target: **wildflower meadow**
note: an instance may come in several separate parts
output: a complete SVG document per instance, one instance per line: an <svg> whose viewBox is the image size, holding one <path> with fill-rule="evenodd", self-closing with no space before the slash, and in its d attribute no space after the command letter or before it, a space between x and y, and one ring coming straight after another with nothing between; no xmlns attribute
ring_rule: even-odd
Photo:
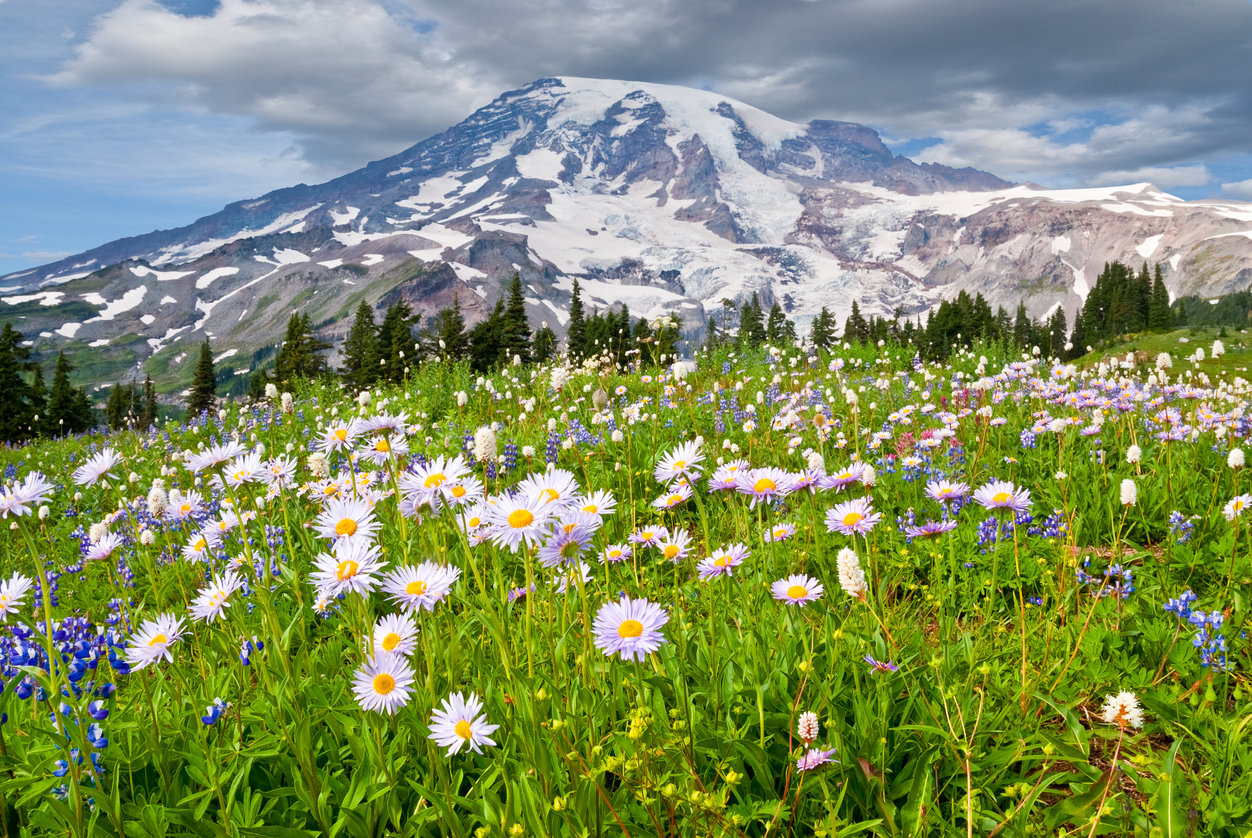
<svg viewBox="0 0 1252 838"><path fill-rule="evenodd" d="M1246 461L1252 387L1238 372L1213 379L1170 355L1075 365L986 345L926 364L897 347L845 346L830 352L793 347L713 351L659 366L555 360L476 377L464 363L428 362L397 386L357 393L315 383L149 429L48 441L0 451L0 836L489 836L1252 835L1252 699L1247 684L1252 483Z"/></svg>

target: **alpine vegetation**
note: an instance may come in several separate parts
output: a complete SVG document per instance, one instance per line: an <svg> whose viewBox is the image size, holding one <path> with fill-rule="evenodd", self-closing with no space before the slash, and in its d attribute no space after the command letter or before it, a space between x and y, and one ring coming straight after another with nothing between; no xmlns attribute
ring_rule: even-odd
<svg viewBox="0 0 1252 838"><path fill-rule="evenodd" d="M1252 829L1248 620L1252 487L1244 457L1251 429L1248 380L1126 360L1078 365L984 343L928 362L901 344L819 347L778 343L716 346L683 363L666 352L585 353L582 360L518 345L475 370L471 360L431 359L363 389L361 365L344 384L285 373L246 401L228 399L178 421L0 448L0 836L289 836L1242 835ZM1246 364L1242 342L1229 340L1223 362Z"/></svg>

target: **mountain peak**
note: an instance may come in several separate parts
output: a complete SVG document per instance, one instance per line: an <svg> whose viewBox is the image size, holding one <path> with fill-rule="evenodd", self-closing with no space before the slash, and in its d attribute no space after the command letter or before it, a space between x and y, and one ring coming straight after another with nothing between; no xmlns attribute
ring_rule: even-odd
<svg viewBox="0 0 1252 838"><path fill-rule="evenodd" d="M564 77L539 79L502 95L440 134L327 183L295 186L232 204L185 227L118 240L60 262L0 278L2 310L44 353L78 345L122 368L142 365L163 381L185 378L183 342L209 336L247 372L253 355L272 342L293 310L307 312L327 340L339 339L362 299L379 307L402 298L423 315L459 300L470 322L486 314L514 270L522 274L530 319L562 328L574 277L591 306L628 305L635 316L676 312L694 340L726 299L780 305L802 328L824 306L841 319L854 298L867 315L920 314L945 295L978 290L994 305L1026 302L1032 315L1080 304L1100 265L1114 259L1161 260L1174 293L1238 285L1252 274L1252 240L1242 232L1252 220L1248 207L1216 202L1186 204L1147 185L1080 190L1047 190L1011 184L985 172L916 162L891 153L874 130L860 124L830 120L794 123L712 91L641 82Z"/></svg>

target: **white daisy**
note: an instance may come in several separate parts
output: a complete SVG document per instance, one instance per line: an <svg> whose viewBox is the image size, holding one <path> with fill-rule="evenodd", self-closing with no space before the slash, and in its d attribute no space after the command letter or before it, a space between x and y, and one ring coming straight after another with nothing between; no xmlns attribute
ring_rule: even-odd
<svg viewBox="0 0 1252 838"><path fill-rule="evenodd" d="M11 578L7 581L0 583L0 623L7 622L7 617L11 614L16 614L18 609L22 606L25 595L32 588L33 580L19 573L15 572Z"/></svg>
<svg viewBox="0 0 1252 838"><path fill-rule="evenodd" d="M402 566L387 574L382 583L383 591L399 605L411 611L422 609L433 611L435 605L448 594L452 586L459 578L461 572L459 568L452 566L446 566L427 561L417 566Z"/></svg>
<svg viewBox="0 0 1252 838"><path fill-rule="evenodd" d="M381 617L374 626L373 641L375 652L387 652L407 657L415 652L418 629L409 615L403 614L392 614Z"/></svg>
<svg viewBox="0 0 1252 838"><path fill-rule="evenodd" d="M381 572L386 565L376 545L364 541L348 540L335 545L334 555L319 554L315 562L317 569L310 577L318 589L334 596L344 593L353 592L365 595L372 591L380 582L375 575Z"/></svg>
<svg viewBox="0 0 1252 838"><path fill-rule="evenodd" d="M131 637L125 656L126 660L134 670L142 669L162 659L172 663L173 659L170 647L180 640L184 633L182 619L173 614L160 614L153 620L144 620L138 631Z"/></svg>
<svg viewBox="0 0 1252 838"><path fill-rule="evenodd" d="M229 598L236 591L243 587L243 580L232 570L227 572L219 579L214 579L210 585L199 594L188 608L193 620L212 622L221 616L224 609L230 605Z"/></svg>
<svg viewBox="0 0 1252 838"><path fill-rule="evenodd" d="M363 667L356 672L353 682L353 692L363 709L392 715L400 708L406 705L411 697L414 678L413 670L403 657L386 652L381 652L366 661Z"/></svg>
<svg viewBox="0 0 1252 838"><path fill-rule="evenodd" d="M482 745L496 746L496 742L488 736L500 726L486 723L485 718L480 718L482 703L473 692L466 700L458 691L442 701L442 709L434 711L431 722L429 738L441 747L447 746L447 756L453 756L465 745L480 754Z"/></svg>
<svg viewBox="0 0 1252 838"><path fill-rule="evenodd" d="M108 477L111 470L120 463L122 459L118 453L111 448L105 448L88 459L88 461L74 471L73 476L75 484L90 486L102 479Z"/></svg>

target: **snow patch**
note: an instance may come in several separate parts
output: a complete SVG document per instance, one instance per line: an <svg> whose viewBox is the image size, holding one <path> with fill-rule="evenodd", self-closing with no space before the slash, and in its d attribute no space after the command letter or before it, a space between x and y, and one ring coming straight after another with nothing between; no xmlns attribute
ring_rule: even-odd
<svg viewBox="0 0 1252 838"><path fill-rule="evenodd" d="M117 315L131 310L138 306L146 294L148 286L139 286L126 292L119 298L112 301L105 301L99 294L91 293L83 295L84 299L95 305L103 305L104 309L95 317L89 319L84 322L108 321L113 320Z"/></svg>
<svg viewBox="0 0 1252 838"><path fill-rule="evenodd" d="M145 325L151 325L155 321L156 317L150 314L145 314L140 317L141 322Z"/></svg>
<svg viewBox="0 0 1252 838"><path fill-rule="evenodd" d="M209 271L197 279L195 284L196 290L201 290L210 286L216 279L237 274L240 269L236 267L220 267Z"/></svg>
<svg viewBox="0 0 1252 838"><path fill-rule="evenodd" d="M196 273L196 271L158 271L144 266L130 267L131 273L140 278L151 276L155 276L158 281L173 281Z"/></svg>
<svg viewBox="0 0 1252 838"><path fill-rule="evenodd" d="M334 226L341 226L349 223L358 217L360 212L360 208L349 206L344 213L338 212L334 210L329 210Z"/></svg>
<svg viewBox="0 0 1252 838"><path fill-rule="evenodd" d="M1067 236L1059 236L1054 238L1051 244L1051 254L1058 255L1061 253L1068 253L1071 248L1071 239ZM962 232L965 229L961 228Z"/></svg>
<svg viewBox="0 0 1252 838"><path fill-rule="evenodd" d="M109 344L109 339L102 338L91 342L87 345L92 348L97 348L105 346Z"/></svg>
<svg viewBox="0 0 1252 838"><path fill-rule="evenodd" d="M238 353L238 349L233 348L226 351L214 359L214 364L219 363L227 358L234 356Z"/></svg>
<svg viewBox="0 0 1252 838"><path fill-rule="evenodd" d="M171 296L165 295L161 300L158 305L165 305L171 303L177 303L177 300Z"/></svg>
<svg viewBox="0 0 1252 838"><path fill-rule="evenodd" d="M31 294L6 297L0 298L9 305L17 305L35 300L39 300L41 306L54 306L60 304L61 300L65 295L65 292L49 291Z"/></svg>
<svg viewBox="0 0 1252 838"><path fill-rule="evenodd" d="M482 271L469 266L454 262L449 262L449 264L459 279L468 283L473 279L479 279L486 278L487 274Z"/></svg>
<svg viewBox="0 0 1252 838"><path fill-rule="evenodd" d="M343 264L343 259L334 259L332 260L318 262L318 264L329 269L335 269Z"/></svg>
<svg viewBox="0 0 1252 838"><path fill-rule="evenodd" d="M73 322L64 324L56 330L56 333L68 338L73 338L82 325L81 323Z"/></svg>
<svg viewBox="0 0 1252 838"><path fill-rule="evenodd" d="M311 257L299 251L292 249L280 249L274 248L274 257L278 264L283 265L301 263L311 261Z"/></svg>
<svg viewBox="0 0 1252 838"><path fill-rule="evenodd" d="M1159 234L1148 238L1134 249L1144 259L1150 258L1157 249L1165 234Z"/></svg>
<svg viewBox="0 0 1252 838"><path fill-rule="evenodd" d="M378 254L367 254L364 260L360 264L367 267L381 263L386 258L382 255Z"/></svg>

